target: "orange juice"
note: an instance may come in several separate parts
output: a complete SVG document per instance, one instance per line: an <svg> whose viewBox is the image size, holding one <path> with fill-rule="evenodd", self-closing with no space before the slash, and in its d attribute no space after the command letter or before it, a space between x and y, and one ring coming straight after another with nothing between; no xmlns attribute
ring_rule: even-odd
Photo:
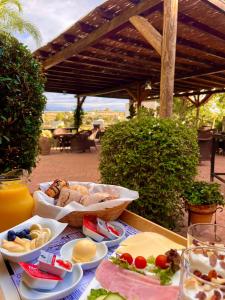
<svg viewBox="0 0 225 300"><path fill-rule="evenodd" d="M20 180L6 180L0 182L0 232L4 231L28 219L32 216L33 207L34 205L34 201L29 191L27 186Z"/></svg>

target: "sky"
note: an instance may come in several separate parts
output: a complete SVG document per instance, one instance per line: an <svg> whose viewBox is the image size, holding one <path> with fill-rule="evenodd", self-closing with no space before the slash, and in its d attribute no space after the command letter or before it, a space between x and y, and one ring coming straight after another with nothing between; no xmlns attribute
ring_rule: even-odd
<svg viewBox="0 0 225 300"><path fill-rule="evenodd" d="M33 23L38 28L41 33L42 38L42 42L41 46L46 44L87 14L97 6L102 4L105 0L21 0L24 10L24 17ZM125 104L128 100L114 99L110 99L95 97L87 97L84 104L84 111L97 110L101 110L108 108L118 111L125 111ZM54 93L46 93L47 99L46 111L72 111L75 107L75 100L73 96L68 94L66 95ZM34 40L28 35L16 36L33 51L37 48Z"/></svg>

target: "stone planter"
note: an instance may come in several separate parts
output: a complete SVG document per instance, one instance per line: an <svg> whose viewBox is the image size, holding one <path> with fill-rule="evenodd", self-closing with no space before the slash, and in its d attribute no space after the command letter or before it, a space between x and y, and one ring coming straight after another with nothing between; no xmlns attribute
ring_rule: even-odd
<svg viewBox="0 0 225 300"><path fill-rule="evenodd" d="M190 216L189 214L191 224L202 223L211 223L212 217L215 212L216 212L217 206L216 204L210 205L193 205L187 204L187 208L189 212Z"/></svg>
<svg viewBox="0 0 225 300"><path fill-rule="evenodd" d="M40 154L43 155L48 155L50 154L51 146L51 139L47 137L41 137L39 138L39 142Z"/></svg>

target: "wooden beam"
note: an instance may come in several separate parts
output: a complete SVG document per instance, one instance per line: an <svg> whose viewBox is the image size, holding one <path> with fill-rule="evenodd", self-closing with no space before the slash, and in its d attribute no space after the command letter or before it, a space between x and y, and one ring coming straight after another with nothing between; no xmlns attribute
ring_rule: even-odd
<svg viewBox="0 0 225 300"><path fill-rule="evenodd" d="M81 96L91 96L96 95L94 96L103 95L109 94L114 92L125 91L128 93L127 91L128 89L130 90L132 86L135 86L135 88L136 90L136 87L139 83L140 82L134 82L131 84L130 82L130 84L114 87L104 89L96 91L94 91L90 93L85 93L78 95Z"/></svg>
<svg viewBox="0 0 225 300"><path fill-rule="evenodd" d="M148 22L148 20L143 17L139 16L132 16L129 20L132 24L137 30L147 41L158 53L161 57L162 49L162 37L160 33Z"/></svg>
<svg viewBox="0 0 225 300"><path fill-rule="evenodd" d="M97 69L105 70L116 71L120 73L124 73L138 75L145 76L149 73L145 70L142 69L144 68L139 68L139 70L137 70L129 68L129 64L127 67L123 67L112 64L111 65L108 63L107 62L99 64L101 63L97 62L86 62L89 60L82 59L78 61L73 58L74 59L69 59L65 61L64 60L64 64L71 66L85 66ZM93 60L95 60L94 58Z"/></svg>
<svg viewBox="0 0 225 300"><path fill-rule="evenodd" d="M207 0L208 2L212 4L218 8L222 11L225 12L225 4L224 0Z"/></svg>
<svg viewBox="0 0 225 300"><path fill-rule="evenodd" d="M205 104L211 99L212 95L213 94L206 94L204 98L199 101L199 107Z"/></svg>
<svg viewBox="0 0 225 300"><path fill-rule="evenodd" d="M140 14L146 10L162 2L162 0L145 0L136 5L132 7L127 9L119 15L110 21L105 23L97 29L91 33L85 38L81 39L74 43L73 43L64 49L60 51L51 57L45 60L43 64L44 65L44 69L48 69L53 66L73 56L74 54L79 53L86 49L89 46L95 43L100 39L107 35L109 33L117 29L129 20L130 17L136 15Z"/></svg>
<svg viewBox="0 0 225 300"><path fill-rule="evenodd" d="M224 33L219 31L214 28L211 27L206 24L199 21L198 20L191 17L185 14L180 12L179 14L178 12L178 21L186 25L187 26L193 27L200 31L204 32L213 36L221 39L224 41L225 39L225 35Z"/></svg>
<svg viewBox="0 0 225 300"><path fill-rule="evenodd" d="M174 79L175 69L176 47L177 28L178 6L178 0L165 0L164 3L163 29L162 51L161 62L161 70L160 93L160 117L171 117L172 113L173 105Z"/></svg>
<svg viewBox="0 0 225 300"><path fill-rule="evenodd" d="M148 45L143 41L139 39L131 37L127 37L121 34L116 34L116 35L109 37L111 39L116 42L121 41L129 45L137 45L139 49L143 49L144 50L149 49ZM198 64L200 63L211 66L219 67L219 64L216 64L212 61L205 58L206 57L202 58L200 56L190 55L190 53L187 57L187 54L182 52L183 49L180 49L180 51L176 51L176 56L177 58L181 58ZM179 45L178 39L177 41L177 45Z"/></svg>
<svg viewBox="0 0 225 300"><path fill-rule="evenodd" d="M225 89L215 89L211 90L198 91L192 92L180 92L174 93L174 96L179 97L188 96L199 95L210 94L210 95L218 93L225 93Z"/></svg>
<svg viewBox="0 0 225 300"><path fill-rule="evenodd" d="M133 102L136 102L137 100L137 95L134 95L136 94L132 92L132 89L131 91L128 87L127 89L125 89L129 96L132 98Z"/></svg>

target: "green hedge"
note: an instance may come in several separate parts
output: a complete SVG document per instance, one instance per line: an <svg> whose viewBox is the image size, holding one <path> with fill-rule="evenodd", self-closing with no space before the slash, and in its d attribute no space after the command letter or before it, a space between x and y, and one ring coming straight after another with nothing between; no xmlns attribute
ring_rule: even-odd
<svg viewBox="0 0 225 300"><path fill-rule="evenodd" d="M134 119L116 124L110 127L106 132L102 140L102 149L100 163L101 178L103 183L119 185L139 191L140 197L139 201L135 201L129 208L138 214L169 228L173 228L178 225L182 215L182 207L180 199L180 195L196 174L198 161L199 151L197 143L197 131L187 127L180 122L169 119L159 119L145 115L141 115Z"/></svg>
<svg viewBox="0 0 225 300"><path fill-rule="evenodd" d="M26 169L30 172L32 167L34 167L36 162L36 157L38 153L38 139L40 132L40 128L42 121L42 113L46 102L46 98L43 94L44 90L44 78L42 73L41 66L33 57L31 52L22 44L16 39L8 34L0 33L0 122L0 173L6 172L14 168Z"/></svg>

